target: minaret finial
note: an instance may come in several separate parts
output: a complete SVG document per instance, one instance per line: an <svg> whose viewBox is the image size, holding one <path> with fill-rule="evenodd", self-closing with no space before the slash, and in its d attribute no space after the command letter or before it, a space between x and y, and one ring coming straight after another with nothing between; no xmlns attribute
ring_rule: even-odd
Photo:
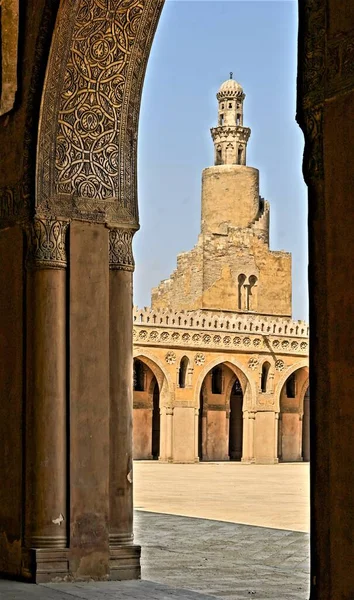
<svg viewBox="0 0 354 600"><path fill-rule="evenodd" d="M230 72L230 79L234 78L233 77L233 72Z"/></svg>

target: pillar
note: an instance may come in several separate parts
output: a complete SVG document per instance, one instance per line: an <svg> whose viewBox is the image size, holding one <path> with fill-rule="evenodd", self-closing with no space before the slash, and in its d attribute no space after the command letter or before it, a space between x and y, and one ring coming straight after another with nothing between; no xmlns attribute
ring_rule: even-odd
<svg viewBox="0 0 354 600"><path fill-rule="evenodd" d="M195 456L194 460L195 462L199 462L199 408L195 408L194 411L194 450Z"/></svg>
<svg viewBox="0 0 354 600"><path fill-rule="evenodd" d="M279 446L279 414L277 411L275 414L275 419L274 426L275 424L274 441L274 462L277 463L279 462L278 450Z"/></svg>
<svg viewBox="0 0 354 600"><path fill-rule="evenodd" d="M254 462L254 433L255 415L255 411L243 411L243 436L242 455L241 462Z"/></svg>
<svg viewBox="0 0 354 600"><path fill-rule="evenodd" d="M134 267L132 244L133 231L121 228L112 228L109 233L109 335L110 373L109 462L109 521L110 575L112 580L133 579L140 577L140 547L133 544L133 480L132 447L133 387L133 350L132 333L133 329L132 312L132 274Z"/></svg>
<svg viewBox="0 0 354 600"><path fill-rule="evenodd" d="M167 462L173 462L173 450L172 446L173 438L173 417L174 411L173 407L166 407L166 447L165 445L166 451L166 458Z"/></svg>
<svg viewBox="0 0 354 600"><path fill-rule="evenodd" d="M23 576L40 583L66 574L68 570L67 553L67 526L68 522L67 499L67 449L66 444L67 408L66 373L66 271L67 263L65 239L67 223L56 220L36 219L26 226L27 240L26 282L27 312L27 335L25 441L26 454L25 465L25 510L23 564Z"/></svg>

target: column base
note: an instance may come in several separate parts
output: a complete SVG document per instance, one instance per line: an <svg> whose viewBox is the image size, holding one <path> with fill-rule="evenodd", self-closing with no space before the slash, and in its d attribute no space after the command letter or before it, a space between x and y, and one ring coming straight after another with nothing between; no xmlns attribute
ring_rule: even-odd
<svg viewBox="0 0 354 600"><path fill-rule="evenodd" d="M140 546L131 544L133 545L110 546L110 558L109 562L110 572L110 580L115 581L141 579L141 568L140 564L141 548Z"/></svg>
<svg viewBox="0 0 354 600"><path fill-rule="evenodd" d="M69 576L69 549L38 549L32 548L22 550L22 565L21 574L26 580L35 583L44 583L64 581L68 580Z"/></svg>

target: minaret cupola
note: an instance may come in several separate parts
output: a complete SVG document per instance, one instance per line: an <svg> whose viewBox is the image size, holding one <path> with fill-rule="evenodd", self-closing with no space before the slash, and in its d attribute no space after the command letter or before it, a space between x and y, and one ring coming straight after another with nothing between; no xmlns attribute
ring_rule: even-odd
<svg viewBox="0 0 354 600"><path fill-rule="evenodd" d="M215 149L215 165L246 165L246 149L251 130L243 125L243 104L245 97L242 86L232 78L233 73L230 73L230 78L222 84L216 96L218 101L218 126L211 129L211 133Z"/></svg>

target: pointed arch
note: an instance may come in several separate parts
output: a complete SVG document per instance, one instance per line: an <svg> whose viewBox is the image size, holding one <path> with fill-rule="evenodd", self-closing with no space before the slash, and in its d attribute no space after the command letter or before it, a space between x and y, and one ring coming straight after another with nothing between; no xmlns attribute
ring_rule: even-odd
<svg viewBox="0 0 354 600"><path fill-rule="evenodd" d="M284 372L279 380L275 390L275 411L280 413L280 398L282 389L288 377L293 373L299 369L304 368L309 368L308 359L303 359L292 365L287 369Z"/></svg>
<svg viewBox="0 0 354 600"><path fill-rule="evenodd" d="M242 363L232 356L224 355L216 358L205 365L199 375L195 385L194 402L195 408L199 408L200 394L203 382L206 376L211 370L213 368L219 365L224 364L230 368L236 375L240 382L244 398L244 403L243 410L249 410L256 405L257 389L255 381L249 378L246 371L246 367Z"/></svg>

